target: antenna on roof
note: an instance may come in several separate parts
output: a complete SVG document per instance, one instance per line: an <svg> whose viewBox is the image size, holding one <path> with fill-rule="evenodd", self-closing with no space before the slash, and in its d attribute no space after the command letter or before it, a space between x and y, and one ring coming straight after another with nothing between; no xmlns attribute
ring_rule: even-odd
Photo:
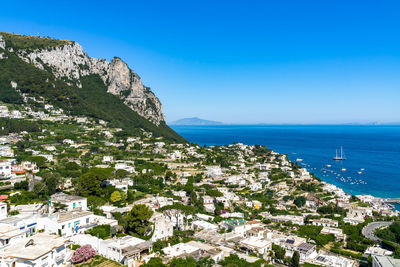
<svg viewBox="0 0 400 267"><path fill-rule="evenodd" d="M33 245L34 245L34 243L33 239L31 239L25 244L25 248L26 247Z"/></svg>

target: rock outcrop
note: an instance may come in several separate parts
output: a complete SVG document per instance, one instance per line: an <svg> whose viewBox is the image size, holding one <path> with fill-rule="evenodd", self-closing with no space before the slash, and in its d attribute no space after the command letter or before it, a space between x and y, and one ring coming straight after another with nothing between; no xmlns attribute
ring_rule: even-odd
<svg viewBox="0 0 400 267"><path fill-rule="evenodd" d="M111 62L104 59L90 58L78 43L70 41L63 45L41 49L27 50L20 50L16 51L17 55L26 62L31 64L43 70L50 67L55 77L66 80L70 84L74 84L80 88L82 85L80 81L81 77L93 74L98 74L101 78L107 88L107 91L112 94L117 95L123 99L124 103L141 116L147 119L158 126L165 119L160 101L149 88L143 85L139 76L123 61L117 57L113 58ZM6 44L0 34L0 48L6 49Z"/></svg>

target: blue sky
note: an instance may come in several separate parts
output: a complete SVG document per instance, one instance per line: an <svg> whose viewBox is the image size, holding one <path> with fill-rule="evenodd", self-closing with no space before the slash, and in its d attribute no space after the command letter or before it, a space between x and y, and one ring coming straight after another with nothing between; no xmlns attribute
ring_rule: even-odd
<svg viewBox="0 0 400 267"><path fill-rule="evenodd" d="M109 59L118 55L129 64L153 90L161 100L168 121L194 116L231 123L331 123L380 121L385 122L400 121L400 28L400 1L187 1L57 1L18 1L18 5L11 1L2 3L0 15L0 30L22 34L36 34L78 41L91 56Z"/></svg>

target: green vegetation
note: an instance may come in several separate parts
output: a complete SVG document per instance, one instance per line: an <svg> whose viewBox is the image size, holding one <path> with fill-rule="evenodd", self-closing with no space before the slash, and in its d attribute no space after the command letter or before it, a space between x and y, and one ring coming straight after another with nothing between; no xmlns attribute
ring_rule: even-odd
<svg viewBox="0 0 400 267"><path fill-rule="evenodd" d="M382 239L383 239L382 243L382 247L383 247L394 252L394 256L397 258L400 258L400 222L394 222L394 223L387 227L388 228L379 229L376 231L376 235Z"/></svg>
<svg viewBox="0 0 400 267"><path fill-rule="evenodd" d="M346 214L346 210L333 204L330 204L326 206L323 206L317 209L317 212L323 214L339 214L345 216Z"/></svg>
<svg viewBox="0 0 400 267"><path fill-rule="evenodd" d="M225 258L220 262L218 263L222 266L231 267L231 266L240 267L258 267L262 266L263 260L261 259L253 263L250 263L248 262L244 259L239 258L236 254L231 254L231 255Z"/></svg>
<svg viewBox="0 0 400 267"><path fill-rule="evenodd" d="M364 253L357 253L345 250L338 248L331 248L331 252L342 255L348 257L358 259L360 260L362 258L363 254Z"/></svg>
<svg viewBox="0 0 400 267"><path fill-rule="evenodd" d="M39 132L40 130L39 124L36 122L29 121L21 119L14 119L0 118L0 135L6 135L10 133L19 133L23 131L30 132ZM1 89L0 90L0 99L1 97ZM1 88L1 84L0 87Z"/></svg>
<svg viewBox="0 0 400 267"><path fill-rule="evenodd" d="M386 228L377 230L376 235L377 233L377 236L385 240L391 241L400 244L400 222L395 222Z"/></svg>
<svg viewBox="0 0 400 267"><path fill-rule="evenodd" d="M150 224L149 220L153 214L153 211L145 205L143 204L137 204L139 205L134 205L131 210L125 215L123 215L123 219L125 223L124 226L126 232L132 235L137 236L142 238L146 238L146 237L149 233L151 222Z"/></svg>
<svg viewBox="0 0 400 267"><path fill-rule="evenodd" d="M81 78L82 89L72 85L68 85L66 81L57 79L50 70L41 70L28 63L25 62L17 56L9 51L5 51L7 58L0 60L0 100L7 103L22 104L21 97L10 85L11 81L16 82L20 91L36 97L43 97L48 100L55 106L63 109L73 115L83 115L97 119L102 119L109 122L112 127L122 128L131 134L138 136L142 134L142 129L152 132L154 136L162 136L170 140L180 142L187 142L163 122L158 127L139 115L124 104L122 99L117 96L107 93L107 89L99 75L90 75ZM11 38L8 42L12 42ZM72 81L73 84L77 81Z"/></svg>
<svg viewBox="0 0 400 267"><path fill-rule="evenodd" d="M298 207L300 207L298 208L302 207L306 204L306 200L304 196L300 196L296 198L293 203Z"/></svg>
<svg viewBox="0 0 400 267"><path fill-rule="evenodd" d="M291 262L291 266L293 267L297 267L300 266L300 255L298 251L295 251L293 254Z"/></svg>
<svg viewBox="0 0 400 267"><path fill-rule="evenodd" d="M98 225L86 231L85 233L103 239L107 239L113 236L116 232L115 228L114 228L109 225Z"/></svg>
<svg viewBox="0 0 400 267"><path fill-rule="evenodd" d="M208 258L209 257L203 258L197 261L193 258L192 257L180 258L176 258L172 259L169 263L165 264L163 264L161 259L159 258L153 258L155 257L151 258L147 264L140 265L143 267L209 267L213 266L214 262L213 260ZM241 265L237 265L238 266L243 266ZM235 265L231 265L231 266L235 266Z"/></svg>
<svg viewBox="0 0 400 267"><path fill-rule="evenodd" d="M362 228L367 224L365 221L364 223L356 225L352 225L348 224L344 225L343 229L343 233L347 235L346 244L346 248L354 251L363 252L367 249L367 247L373 244L373 242L362 235Z"/></svg>
<svg viewBox="0 0 400 267"><path fill-rule="evenodd" d="M70 41L55 39L49 37L31 36L21 35L4 32L0 32L4 39L7 47L11 47L17 50L23 49L24 50L30 50L50 48L65 45L73 42Z"/></svg>

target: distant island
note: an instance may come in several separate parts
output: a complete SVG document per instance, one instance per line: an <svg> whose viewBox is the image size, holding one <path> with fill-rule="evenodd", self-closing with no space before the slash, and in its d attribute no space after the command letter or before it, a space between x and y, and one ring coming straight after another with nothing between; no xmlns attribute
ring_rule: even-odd
<svg viewBox="0 0 400 267"><path fill-rule="evenodd" d="M224 124L222 122L207 120L201 119L197 117L192 117L194 118L185 118L174 121L169 123L169 125L220 125Z"/></svg>

